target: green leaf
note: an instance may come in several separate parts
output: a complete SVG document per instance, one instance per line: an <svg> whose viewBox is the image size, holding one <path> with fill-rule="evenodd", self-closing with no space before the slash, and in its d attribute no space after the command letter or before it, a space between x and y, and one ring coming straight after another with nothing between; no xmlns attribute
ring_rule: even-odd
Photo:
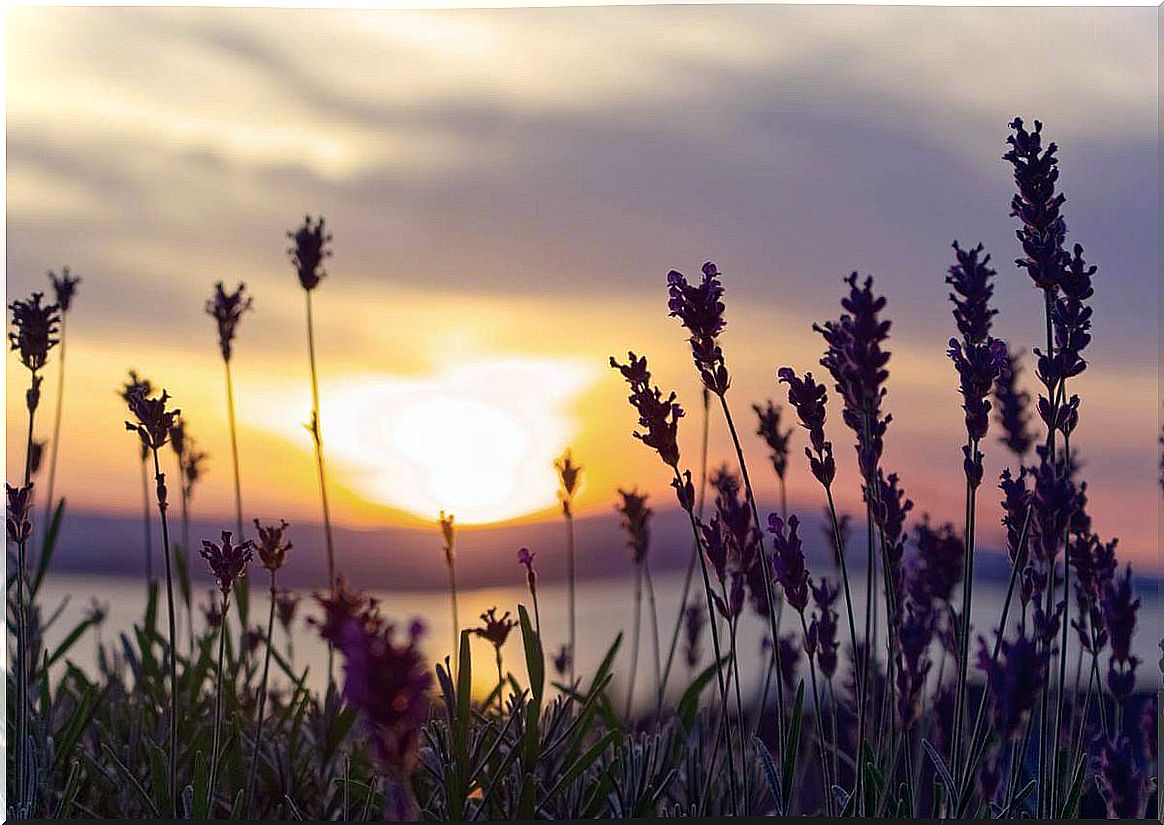
<svg viewBox="0 0 1164 825"><path fill-rule="evenodd" d="M30 588L30 598L34 600L38 592L49 567L56 547L65 507L65 501L62 497L56 507L42 545L42 549L35 573Z"/></svg>
<svg viewBox="0 0 1164 825"><path fill-rule="evenodd" d="M524 605L518 604L518 610L526 661L527 670L530 680L530 689L539 708L544 694L545 670L544 656L540 639L534 630L527 610Z"/></svg>
<svg viewBox="0 0 1164 825"><path fill-rule="evenodd" d="M922 743L927 755L932 763L938 776L944 787L952 808L958 810L958 796L955 782L950 771L941 757L928 739L923 738Z"/></svg>
<svg viewBox="0 0 1164 825"><path fill-rule="evenodd" d="M541 804L545 805L561 790L568 787L587 770L617 737L617 731L611 730L604 735L566 769L543 799Z"/></svg>
<svg viewBox="0 0 1164 825"><path fill-rule="evenodd" d="M88 618L83 620L68 634L48 657L44 665L45 673L50 668L64 656L89 628L95 625L95 619Z"/></svg>
<svg viewBox="0 0 1164 825"><path fill-rule="evenodd" d="M777 775L776 768L772 755L762 740L757 736L753 736L753 744L761 763L764 775L775 804L778 815L785 815L785 810L780 783Z"/></svg>
<svg viewBox="0 0 1164 825"><path fill-rule="evenodd" d="M785 752L783 756L782 800L791 800L791 784L798 752L802 726L804 695L804 682L801 678L798 687L790 726L787 732L787 740L785 744Z"/></svg>
<svg viewBox="0 0 1164 825"><path fill-rule="evenodd" d="M714 677L718 668L726 663L730 657L725 657L722 662L710 664L695 678L685 691L678 704L676 714L686 731L690 731L695 720L699 705L700 695Z"/></svg>
<svg viewBox="0 0 1164 825"><path fill-rule="evenodd" d="M198 750L195 755L194 765L193 802L191 820L204 820L209 818L208 790L209 786L209 770L207 760L202 750Z"/></svg>

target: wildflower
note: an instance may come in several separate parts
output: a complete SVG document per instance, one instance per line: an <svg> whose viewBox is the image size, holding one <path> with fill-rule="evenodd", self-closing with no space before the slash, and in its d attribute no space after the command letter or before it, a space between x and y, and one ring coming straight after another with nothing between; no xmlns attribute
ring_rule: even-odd
<svg viewBox="0 0 1164 825"><path fill-rule="evenodd" d="M782 408L768 399L763 407L757 404L752 405L758 419L756 434L762 438L769 449L769 455L774 471L779 479L783 481L786 475L788 462L789 444L793 431L790 427L787 431L781 431Z"/></svg>
<svg viewBox="0 0 1164 825"><path fill-rule="evenodd" d="M1017 379L1021 369L1020 359L1022 353L1013 353L1008 350L1005 364L995 379L994 396L998 406L997 420L1004 432L1000 439L1018 458L1025 456L1034 440L1034 436L1029 431L1029 414L1030 394L1017 387Z"/></svg>
<svg viewBox="0 0 1164 825"><path fill-rule="evenodd" d="M1069 562L1075 572L1073 582L1077 608L1076 613L1077 618L1072 620L1072 627L1076 628L1082 648L1089 652L1098 652L1107 646L1107 635L1103 612L1105 597L1116 571L1115 549L1117 540L1105 544L1098 536L1089 533L1076 535L1069 543L1067 553Z"/></svg>
<svg viewBox="0 0 1164 825"><path fill-rule="evenodd" d="M881 413L881 403L886 392L884 385L888 377L887 364L891 355L881 347L888 338L891 322L879 318L887 299L872 292L873 280L870 275L858 288L858 273L853 272L845 280L851 290L841 303L846 312L837 320L813 325L813 329L822 335L828 347L820 363L828 369L835 382L835 388L843 402L843 421L856 434L858 458L863 479L873 479L883 450L884 435L892 417Z"/></svg>
<svg viewBox="0 0 1164 825"><path fill-rule="evenodd" d="M1108 817L1120 819L1140 819L1145 817L1150 788L1147 774L1137 765L1131 743L1125 733L1119 732L1100 742L1094 761L1096 781L1105 803Z"/></svg>
<svg viewBox="0 0 1164 825"><path fill-rule="evenodd" d="M847 543L851 532L852 515L845 513L838 515L835 533L831 522L832 513L826 505L823 510L824 521L822 525L821 530L832 552L834 564L839 565L844 547ZM839 532L840 545L838 546L838 534Z"/></svg>
<svg viewBox="0 0 1164 825"><path fill-rule="evenodd" d="M791 693L795 691L796 673L800 659L803 655L803 645L798 643L794 633L790 632L781 636L778 642L779 646L779 653L778 660L780 671L779 676L786 690Z"/></svg>
<svg viewBox="0 0 1164 825"><path fill-rule="evenodd" d="M712 600L718 612L726 619L733 623L741 614L745 596L744 586L745 576L741 571L732 571L729 576L730 582L727 588L726 600L716 593L711 593Z"/></svg>
<svg viewBox="0 0 1164 825"><path fill-rule="evenodd" d="M68 313L77 288L82 279L77 276L72 276L69 266L64 266L59 276L51 271L47 274L53 288L56 301L62 315Z"/></svg>
<svg viewBox="0 0 1164 825"><path fill-rule="evenodd" d="M264 527L257 518L253 520L258 534L258 541L256 545L261 562L264 568L273 573L279 570L284 564L286 554L294 545L283 536L289 526L287 522L281 519L278 525L272 524Z"/></svg>
<svg viewBox="0 0 1164 825"><path fill-rule="evenodd" d="M929 599L949 603L956 587L963 575L964 553L964 544L952 524L946 523L937 528L931 527L928 519L915 528L915 540L918 550L916 561L917 577L921 586Z"/></svg>
<svg viewBox="0 0 1164 825"><path fill-rule="evenodd" d="M332 240L331 234L325 230L325 220L321 215L315 223L308 214L302 226L293 231L288 231L287 235L295 244L287 251L295 268L302 288L308 291L315 289L326 274L323 265L324 260L332 254L329 246Z"/></svg>
<svg viewBox="0 0 1164 825"><path fill-rule="evenodd" d="M248 627L243 634L243 650L244 654L249 656L256 651L262 639L262 633L256 628L252 627Z"/></svg>
<svg viewBox="0 0 1164 825"><path fill-rule="evenodd" d="M986 436L991 405L988 399L997 378L1006 365L1007 349L1003 342L993 338L981 343L950 338L947 353L952 360L959 375L960 391L963 398L964 421L968 436L976 443ZM981 455L973 456L967 453L966 477L971 480L975 487L982 481Z"/></svg>
<svg viewBox="0 0 1164 825"><path fill-rule="evenodd" d="M683 613L684 647L684 655L688 668L695 668L702 656L701 636L707 623L707 612L703 605L693 601L685 607Z"/></svg>
<svg viewBox="0 0 1164 825"><path fill-rule="evenodd" d="M948 296L954 305L953 312L959 332L965 342L980 343L988 341L993 317L998 312L989 305L994 292L991 280L996 274L995 270L988 266L991 257L988 253L979 259L984 250L982 243L970 249L962 249L956 240L952 244L957 261L950 269L946 281L955 290Z"/></svg>
<svg viewBox="0 0 1164 825"><path fill-rule="evenodd" d="M233 293L225 292L222 281L216 283L214 295L205 305L206 313L214 318L217 324L220 348L224 361L230 362L232 353L232 348L237 326L244 312L252 309L253 299L245 294L245 284L241 282Z"/></svg>
<svg viewBox="0 0 1164 825"><path fill-rule="evenodd" d="M1011 200L1011 215L1020 219L1022 226L1016 233L1024 252L1024 257L1015 262L1019 267L1025 269L1037 288L1054 293L1062 279L1065 253L1062 248L1067 230L1061 211L1066 196L1054 191L1059 175L1056 143L1051 142L1044 151L1042 144L1042 123L1036 119L1033 132L1028 131L1019 117L1009 124L1014 133L1006 139L1011 148L1003 157L1014 166L1014 177L1018 190Z"/></svg>
<svg viewBox="0 0 1164 825"><path fill-rule="evenodd" d="M1046 673L1047 658L1039 654L1036 641L1026 635L1021 626L1014 641L1001 640L998 659L993 661L984 639L980 637L979 667L985 672L990 696L993 728L1005 742L1011 742L1018 736L1037 703Z"/></svg>
<svg viewBox="0 0 1164 825"><path fill-rule="evenodd" d="M349 587L343 575L337 577L333 588L327 593L314 592L313 597L323 609L323 619L309 617L308 621L319 628L320 638L334 646L339 646L342 636L349 624L353 622L360 626L375 630L380 623L377 600Z"/></svg>
<svg viewBox="0 0 1164 825"><path fill-rule="evenodd" d="M363 621L349 615L333 640L344 659L344 679L343 694L346 700L360 711L371 732L375 753L383 766L401 775L409 774L416 765L421 727L428 717L428 694L433 678L420 653L418 643L423 632L421 622L411 622L406 637L399 639L394 625L376 616L374 621Z"/></svg>
<svg viewBox="0 0 1164 825"><path fill-rule="evenodd" d="M276 614L281 625L285 631L289 631L300 601L300 597L292 591L285 589L280 589L274 594Z"/></svg>
<svg viewBox="0 0 1164 825"><path fill-rule="evenodd" d="M677 439L678 420L685 415L673 391L665 398L659 388L650 386L650 374L645 356L640 358L629 352L627 364L621 364L612 356L610 360L611 367L619 370L630 387L631 393L628 399L639 415L639 425L645 431L633 433L634 437L658 452L660 457L667 466L677 469L680 455Z"/></svg>
<svg viewBox="0 0 1164 825"><path fill-rule="evenodd" d="M8 541L17 544L25 543L31 535L32 528L31 519L33 482L16 488L6 482L6 531Z"/></svg>
<svg viewBox="0 0 1164 825"><path fill-rule="evenodd" d="M22 364L34 374L45 366L49 350L59 343L58 330L60 319L58 304L43 305L42 301L44 296L42 292L33 292L28 300L13 300L8 306L12 314L12 324L15 330L8 333L11 349L18 352Z"/></svg>
<svg viewBox="0 0 1164 825"><path fill-rule="evenodd" d="M725 307L721 299L724 291L719 272L713 262L703 264L701 281L696 285L690 284L682 273L672 270L667 275L670 317L678 317L690 335L689 340L695 365L705 386L714 393L722 397L728 388L730 381L723 354L717 339L726 325L724 314Z"/></svg>
<svg viewBox="0 0 1164 825"><path fill-rule="evenodd" d="M890 473L887 477L879 467L877 472L876 495L871 501L866 490L867 502L870 506L874 521L884 536L885 542L885 551L889 559L895 579L896 588L900 591L905 535L904 526L907 515L913 508L913 501L905 497L905 491L899 485L899 478L896 473Z"/></svg>
<svg viewBox="0 0 1164 825"><path fill-rule="evenodd" d="M691 472L688 470L683 472L680 476L672 480L671 485L675 490L680 507L690 514L694 511L696 500L694 485L692 481Z"/></svg>
<svg viewBox="0 0 1164 825"><path fill-rule="evenodd" d="M474 629L474 634L488 641L499 651L506 641L510 632L518 623L511 619L508 611L499 619L496 615L496 608L491 608L480 616L483 625Z"/></svg>
<svg viewBox="0 0 1164 825"><path fill-rule="evenodd" d="M1109 688L1117 702L1123 702L1130 698L1135 688L1135 672L1140 660L1131 653L1131 641L1134 633L1137 615L1141 602L1139 598L1133 598L1132 571L1128 564L1122 577L1117 576L1106 586L1102 604L1103 618L1110 642L1111 654L1107 679Z"/></svg>
<svg viewBox="0 0 1164 825"><path fill-rule="evenodd" d="M536 592L536 573L533 565L535 554L527 547L522 546L517 553L518 563L526 568L527 584L532 594Z"/></svg>
<svg viewBox="0 0 1164 825"><path fill-rule="evenodd" d="M570 667L571 661L569 646L565 644L561 644L558 651L552 658L552 664L559 677L564 677Z"/></svg>
<svg viewBox="0 0 1164 825"><path fill-rule="evenodd" d="M1023 525L1027 518L1027 508L1030 501L1030 494L1026 481L1028 470L1020 467L1019 477L1013 477L1009 469L1004 469L1000 477L999 488L1004 492L1004 498L1002 503L1004 514L1002 522L1006 528L1008 553L1012 564L1018 563L1020 551L1026 549L1020 547L1023 531ZM1028 543L1031 535L1028 524L1027 533Z"/></svg>
<svg viewBox="0 0 1164 825"><path fill-rule="evenodd" d="M1033 472L1033 488L1031 501L1032 513L1032 527L1036 540L1034 546L1038 553L1038 562L1052 566L1057 556L1062 538L1067 530L1078 505L1077 492L1064 461L1048 460L1045 448L1040 446L1040 453L1043 459Z"/></svg>
<svg viewBox="0 0 1164 825"><path fill-rule="evenodd" d="M144 449L159 450L168 442L175 421L180 415L180 409L166 410L167 402L170 397L164 389L158 398L151 398L145 394L144 385L139 385L128 393L128 407L131 414L137 419L137 424L126 420L125 425L127 430L138 434Z"/></svg>
<svg viewBox="0 0 1164 825"><path fill-rule="evenodd" d="M223 530L221 534L221 542L214 542L204 539L201 555L207 562L220 590L224 596L229 596L235 580L245 574L246 566L251 560L253 555L253 542L249 539L236 544L233 540L231 532Z"/></svg>
<svg viewBox="0 0 1164 825"><path fill-rule="evenodd" d="M187 447L183 469L183 473L188 496L205 471L204 465L209 456L207 452L194 449L190 437L186 435Z"/></svg>
<svg viewBox="0 0 1164 825"><path fill-rule="evenodd" d="M720 514L716 511L707 523L699 525L702 538L702 545L705 557L714 569L718 579L722 581L726 574L728 555L728 545Z"/></svg>
<svg viewBox="0 0 1164 825"><path fill-rule="evenodd" d="M902 725L907 729L916 722L919 716L919 700L931 667L927 654L933 634L933 615L928 605L915 604L911 599L900 612L903 617L895 633L898 642L897 665L894 677L895 681L898 717Z"/></svg>
<svg viewBox="0 0 1164 825"><path fill-rule="evenodd" d="M639 493L637 489L628 491L620 488L618 492L622 502L615 507L622 517L621 525L627 536L627 544L634 564L640 564L647 559L650 541L650 521L654 511L646 504L648 495Z"/></svg>
<svg viewBox="0 0 1164 825"><path fill-rule="evenodd" d="M815 610L810 627L810 634L813 640L813 655L823 677L827 680L832 679L835 674L838 662L837 652L839 645L837 637L838 623L838 614L833 608L840 592L834 583L823 577L818 584L810 584Z"/></svg>
<svg viewBox="0 0 1164 825"><path fill-rule="evenodd" d="M795 515L789 517L786 521L776 514L770 514L768 532L773 535L774 554L772 561L774 579L782 586L788 603L802 615L807 605L808 597L808 574L798 532L799 520Z"/></svg>
<svg viewBox="0 0 1164 825"><path fill-rule="evenodd" d="M129 380L124 384L120 393L120 397L128 404L135 395L141 395L147 397L153 396L154 391L153 386L149 379L141 377L135 369L129 369L128 374Z"/></svg>
<svg viewBox="0 0 1164 825"><path fill-rule="evenodd" d="M582 479L582 466L573 461L571 451L567 450L563 455L556 460L554 465L559 475L560 487L558 494L565 516L572 516L572 506L575 495L580 491Z"/></svg>
<svg viewBox="0 0 1164 825"><path fill-rule="evenodd" d="M805 453L809 460L812 473L825 488L829 487L835 477L836 469L831 443L825 439L824 425L826 418L826 391L824 386L815 382L810 371L801 380L791 368L785 367L778 371L779 381L788 384L788 399L795 409L801 424L809 433L810 446L805 446Z"/></svg>

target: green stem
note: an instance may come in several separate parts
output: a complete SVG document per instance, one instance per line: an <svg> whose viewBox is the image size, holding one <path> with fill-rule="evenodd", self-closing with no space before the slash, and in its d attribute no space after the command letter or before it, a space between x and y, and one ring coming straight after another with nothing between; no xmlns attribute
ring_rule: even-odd
<svg viewBox="0 0 1164 825"><path fill-rule="evenodd" d="M628 727L633 727L630 717L636 679L640 637L642 588L642 568L640 564L636 564L634 582L634 614L632 626L632 640L630 652L630 664L628 685L624 713L624 719Z"/></svg>
<svg viewBox="0 0 1164 825"><path fill-rule="evenodd" d="M66 334L67 313L61 314L58 354L58 381L49 467L47 494L43 523L42 544L46 542L53 514L55 493L55 485L62 418L65 378Z"/></svg>
<svg viewBox="0 0 1164 825"><path fill-rule="evenodd" d="M176 643L177 639L175 606L170 539L169 535L165 489L165 477L161 470L157 447L152 449L158 502L158 508L162 531L167 591L169 662L171 688L170 699L170 790L173 816L177 817L179 792L177 776L178 731L178 712L177 695L178 691ZM226 615L224 610L223 619L224 623Z"/></svg>
<svg viewBox="0 0 1164 825"><path fill-rule="evenodd" d="M265 708L268 686L269 668L271 659L276 598L276 574L272 569L271 574L270 601L266 637L266 647L259 699L259 705L254 748L250 768L246 796L245 817L249 820L257 770L257 765L261 748L265 715Z"/></svg>
<svg viewBox="0 0 1164 825"><path fill-rule="evenodd" d="M568 603L569 667L570 684L574 685L578 651L576 645L576 599L575 534L573 517L569 501L563 511L567 527L567 565L568 587Z"/></svg>
<svg viewBox="0 0 1164 825"><path fill-rule="evenodd" d="M208 814L213 814L212 805L218 769L222 713L222 688L224 664L225 636L227 628L226 619L228 612L228 596L223 593L222 602L222 621L219 628L219 641L217 659L214 724L213 732L211 762L207 789L206 808Z"/></svg>

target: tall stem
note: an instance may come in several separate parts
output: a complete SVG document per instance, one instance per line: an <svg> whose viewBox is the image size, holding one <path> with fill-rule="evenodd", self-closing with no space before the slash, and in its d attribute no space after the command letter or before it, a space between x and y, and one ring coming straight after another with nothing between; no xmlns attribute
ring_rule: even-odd
<svg viewBox="0 0 1164 825"><path fill-rule="evenodd" d="M459 666L458 644L460 633L456 577L455 572L455 559L451 555L448 560L448 566L450 582L450 596L452 623L453 646L450 660L453 664L454 677Z"/></svg>
<svg viewBox="0 0 1164 825"><path fill-rule="evenodd" d="M826 753L826 740L824 732L823 711L816 675L816 668L812 656L809 656L809 670L814 704L818 743L818 751L821 764L822 775L823 801L826 813L831 816L833 809L833 797L831 791L832 784L829 773L829 765ZM803 639L807 640L809 636L809 631L803 611L798 611L802 627Z"/></svg>
<svg viewBox="0 0 1164 825"><path fill-rule="evenodd" d="M272 569L271 573L270 602L266 635L266 649L259 698L259 704L254 747L250 768L246 794L245 818L249 820L257 770L257 765L261 748L268 686L269 666L271 661L276 598L276 574Z"/></svg>
<svg viewBox="0 0 1164 825"><path fill-rule="evenodd" d="M630 652L630 664L628 686L624 714L624 719L628 727L632 727L630 716L632 708L637 671L641 624L642 576L642 564L635 564L633 605L634 613L632 628L632 640Z"/></svg>
<svg viewBox="0 0 1164 825"><path fill-rule="evenodd" d="M738 809L736 790L735 763L731 756L730 733L727 728L726 717L729 712L729 706L723 670L723 659L717 626L717 617L714 609L711 584L706 561L699 536L699 527L694 513L687 509L693 540L700 565L705 591L705 600L709 616L710 633L712 639L716 673L720 697L721 712L725 722L723 729L728 754L729 782L732 815L737 815ZM683 481L677 467L672 467L677 484L682 485ZM709 773L715 768L713 763L708 769Z"/></svg>
<svg viewBox="0 0 1164 825"><path fill-rule="evenodd" d="M765 596L769 608L768 613L769 627L774 646L773 650L777 671L782 672L779 648L779 632L777 604L772 582L772 567L764 539L764 529L760 521L758 510L740 440L726 400L726 395L720 394L719 398L724 416L733 443L757 533L757 543L764 582ZM779 678L776 683L777 723L777 743L782 753L785 740L784 725L784 708L783 686Z"/></svg>
<svg viewBox="0 0 1164 825"><path fill-rule="evenodd" d="M567 529L567 564L569 625L568 629L570 654L569 661L569 675L571 686L575 682L576 661L578 653L576 645L576 601L575 538L574 522L572 512L568 505L564 512Z"/></svg>
<svg viewBox="0 0 1164 825"><path fill-rule="evenodd" d="M656 684L656 691L660 688L662 681L660 655L660 643L657 606L654 588L649 568L649 561L645 559L643 564L645 581L649 606L649 616L651 623L653 647L653 672Z"/></svg>
<svg viewBox="0 0 1164 825"><path fill-rule="evenodd" d="M15 767L17 774L17 803L22 817L28 814L25 762L27 755L28 694L27 639L27 621L25 597L26 571L26 541L20 541L17 546L18 553L16 582L17 604L16 610L17 628L17 653L16 670L17 704L16 719L17 741ZM37 388L37 373L32 371L30 392L27 396L28 422L25 457L24 486L28 486L31 482L34 441L33 437L36 407L34 392Z"/></svg>
<svg viewBox="0 0 1164 825"><path fill-rule="evenodd" d="M224 663L225 635L227 631L226 617L228 613L228 597L224 594L222 598L222 621L219 627L219 643L218 647L215 696L215 709L210 770L207 790L206 809L209 814L213 813L212 804L218 769L222 712L222 690Z"/></svg>
<svg viewBox="0 0 1164 825"><path fill-rule="evenodd" d="M963 567L962 603L959 639L958 677L956 691L951 760L954 776L958 776L962 765L962 733L965 723L969 667L969 642L971 631L971 620L975 531L976 486L967 475L966 484L965 541ZM978 439L968 438L967 445L971 461L978 448Z"/></svg>
<svg viewBox="0 0 1164 825"><path fill-rule="evenodd" d="M688 600L699 546L693 541L691 552L689 557L677 613L657 698L656 715L660 716L671 671ZM702 517L705 505L708 464L710 392L705 388L703 392L702 440L700 470L700 485L698 494L697 513Z"/></svg>
<svg viewBox="0 0 1164 825"><path fill-rule="evenodd" d="M142 446L141 451L141 468L140 466L143 518L143 546L147 583L152 584L155 580L152 558L152 530L151 503L148 480L148 449Z"/></svg>
<svg viewBox="0 0 1164 825"><path fill-rule="evenodd" d="M226 382L228 419L230 434L234 486L237 536L240 541L244 540L241 488L235 405L232 375L229 361L224 361Z"/></svg>
<svg viewBox="0 0 1164 825"><path fill-rule="evenodd" d="M177 817L178 807L177 755L178 751L178 710L177 695L178 691L176 641L176 621L171 552L168 525L164 475L161 470L158 451L155 447L152 451L154 464L158 508L162 531L166 578L169 640L169 664L171 688L170 695L170 790L173 816ZM223 618L224 623L226 614L224 609Z"/></svg>
<svg viewBox="0 0 1164 825"><path fill-rule="evenodd" d="M67 313L61 313L60 332L58 351L58 381L50 455L47 494L43 519L42 546L46 543L54 509L55 485L62 417L65 380L66 331Z"/></svg>
<svg viewBox="0 0 1164 825"><path fill-rule="evenodd" d="M179 485L181 490L182 550L186 560L186 566L188 572L190 557L190 523L189 514L190 492L186 482L185 475L184 458L179 456L178 468ZM193 605L189 592L186 596L186 612L189 650L192 659L194 642Z"/></svg>
<svg viewBox="0 0 1164 825"><path fill-rule="evenodd" d="M332 532L320 419L320 401L314 337L312 290L306 290L306 317L312 404L310 430L314 444L324 526L329 585L334 587L335 579L334 545Z"/></svg>

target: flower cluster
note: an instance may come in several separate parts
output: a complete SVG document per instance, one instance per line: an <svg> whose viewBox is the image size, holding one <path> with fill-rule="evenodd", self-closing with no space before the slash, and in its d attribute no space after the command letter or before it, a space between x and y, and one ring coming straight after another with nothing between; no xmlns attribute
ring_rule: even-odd
<svg viewBox="0 0 1164 825"><path fill-rule="evenodd" d="M443 541L442 548L447 565L451 566L455 558L455 518L453 514L447 514L444 510L440 510L438 521Z"/></svg>
<svg viewBox="0 0 1164 825"><path fill-rule="evenodd" d="M537 575L534 566L534 559L536 554L527 547L519 547L517 554L518 564L526 568L527 585L532 595L536 593L536 587Z"/></svg>
<svg viewBox="0 0 1164 825"><path fill-rule="evenodd" d="M946 281L953 289L948 297L954 305L953 313L959 333L964 340L975 343L982 343L989 340L993 317L998 311L989 305L995 289L991 281L997 273L989 264L990 254L981 255L985 251L981 243L971 249L962 249L956 240L952 245L955 252L956 263L951 266Z"/></svg>
<svg viewBox="0 0 1164 825"><path fill-rule="evenodd" d="M58 304L42 304L44 295L40 292L33 292L28 300L13 300L8 306L12 314L12 324L16 329L8 333L11 350L18 351L21 362L28 370L35 374L46 365L49 350L59 343L58 330L60 319Z"/></svg>
<svg viewBox="0 0 1164 825"><path fill-rule="evenodd" d="M724 318L725 307L721 299L724 291L719 272L714 262L706 262L702 268L702 278L698 284L690 284L682 273L672 270L667 275L670 317L678 317L688 332L694 362L705 387L721 397L728 389L730 381L723 353L718 343L718 337L727 324Z"/></svg>
<svg viewBox="0 0 1164 825"><path fill-rule="evenodd" d="M1033 711L1040 695L1046 673L1047 659L1038 653L1036 642L1020 627L1014 641L1002 639L997 660L992 659L984 639L980 637L979 666L986 674L993 728L1003 741L1012 742L1020 733L1023 726Z"/></svg>
<svg viewBox="0 0 1164 825"><path fill-rule="evenodd" d="M903 592L903 561L906 538L905 523L907 515L913 508L913 501L905 497L905 491L899 485L899 477L894 472L886 476L882 469L878 467L876 483L872 487L873 497L869 496L871 489L866 486L866 497L873 519L883 538L883 548L892 581L892 591L895 595L895 604L900 605Z"/></svg>
<svg viewBox="0 0 1164 825"><path fill-rule="evenodd" d="M707 612L704 606L695 602L693 602L685 606L683 613L684 655L687 666L692 669L697 665L702 655L702 647L701 640L703 631L707 623Z"/></svg>
<svg viewBox="0 0 1164 825"><path fill-rule="evenodd" d="M30 536L32 531L32 526L30 517L32 505L33 482L16 488L6 482L6 530L7 540L16 544L24 544Z"/></svg>
<svg viewBox="0 0 1164 825"><path fill-rule="evenodd" d="M650 542L650 520L654 511L646 504L648 496L635 490L624 490L620 488L618 492L621 502L615 507L621 518L621 525L627 536L627 543L633 564L641 564L646 560Z"/></svg>
<svg viewBox="0 0 1164 825"><path fill-rule="evenodd" d="M781 430L782 408L768 399L763 406L756 404L752 405L758 419L756 434L762 438L769 449L769 457L777 477L782 480L786 477L788 463L789 445L793 432L792 428Z"/></svg>
<svg viewBox="0 0 1164 825"><path fill-rule="evenodd" d="M1111 652L1107 677L1108 686L1117 702L1126 702L1135 691L1135 672L1140 660L1131 653L1131 644L1141 600L1133 597L1131 565L1125 567L1124 576L1115 576L1104 588L1102 607L1103 621L1110 642Z"/></svg>
<svg viewBox="0 0 1164 825"><path fill-rule="evenodd" d="M778 370L778 381L788 384L788 400L796 411L801 424L809 433L809 446L805 446L805 453L810 463L810 469L816 479L827 489L836 476L836 466L831 443L825 439L826 404L827 396L825 387L814 380L811 372L806 373L803 378L798 377L791 368L785 367Z"/></svg>
<svg viewBox="0 0 1164 825"><path fill-rule="evenodd" d="M1015 132L1006 139L1011 148L1003 157L1014 166L1014 177L1018 192L1012 197L1011 214L1020 220L1021 226L1016 233L1025 255L1015 263L1025 269L1037 288L1051 293L1059 287L1064 266L1063 245L1067 230L1061 211L1065 196L1055 191L1059 174L1056 144L1052 142L1044 149L1042 143L1042 123L1036 119L1033 131L1028 131L1020 118L1014 118L1009 127Z"/></svg>
<svg viewBox="0 0 1164 825"><path fill-rule="evenodd" d="M165 390L156 398L149 397L146 393L147 385L140 384L127 390L127 406L137 422L125 421L126 430L138 434L144 449L158 450L165 446L168 441L175 422L180 417L180 409L167 410L166 406L170 397Z"/></svg>
<svg viewBox="0 0 1164 825"><path fill-rule="evenodd" d="M555 461L555 468L558 473L560 485L558 495L564 515L568 517L572 515L573 502L576 495L581 489L583 467L573 461L571 450L567 450L564 454Z"/></svg>
<svg viewBox="0 0 1164 825"><path fill-rule="evenodd" d="M822 577L819 583L810 583L815 612L809 627L809 637L806 641L806 648L815 661L823 677L827 680L833 679L838 663L838 614L834 607L840 592L836 585L828 579Z"/></svg>
<svg viewBox="0 0 1164 825"><path fill-rule="evenodd" d="M273 573L279 570L284 564L286 555L293 545L284 535L290 525L283 519L278 525L272 524L263 527L256 517L254 522L258 535L257 547L260 560L264 568Z"/></svg>
<svg viewBox="0 0 1164 825"><path fill-rule="evenodd" d="M217 542L206 540L202 542L201 556L206 560L219 589L225 597L229 596L235 581L245 574L247 564L252 560L254 544L251 540L235 542L231 531L224 530L221 534L221 541Z"/></svg>
<svg viewBox="0 0 1164 825"><path fill-rule="evenodd" d="M1007 351L1005 364L995 381L994 396L998 406L997 420L1003 431L1000 440L1019 458L1024 457L1034 441L1034 436L1029 431L1029 414L1030 394L1017 386L1017 379L1021 369L1020 360L1021 354Z"/></svg>
<svg viewBox="0 0 1164 825"><path fill-rule="evenodd" d="M498 651L504 645L511 630L516 626L517 622L511 619L508 610L499 618L496 614L497 608L490 608L479 616L483 624L472 632L479 637L488 640Z"/></svg>
<svg viewBox="0 0 1164 825"><path fill-rule="evenodd" d="M293 245L288 249L288 253L295 268L302 288L308 291L315 289L326 274L323 265L324 260L332 254L329 246L332 240L331 234L325 230L325 219L321 216L313 223L312 216L306 215L302 226L293 231L288 231L287 236L293 241Z"/></svg>
<svg viewBox="0 0 1164 825"><path fill-rule="evenodd" d="M206 302L205 310L215 321L217 325L220 351L225 362L231 361L233 342L238 324L244 312L252 309L253 299L245 294L245 284L241 282L233 293L227 293L224 289L222 281L215 284L215 291L211 299Z"/></svg>
<svg viewBox="0 0 1164 825"><path fill-rule="evenodd" d="M627 364L620 364L613 356L609 359L611 367L619 370L630 387L631 393L628 399L639 415L639 425L644 431L633 433L634 437L655 450L666 465L677 470L680 456L677 439L678 421L685 415L673 391L665 397L659 387L650 387L650 376L646 357L639 357L629 351Z"/></svg>
<svg viewBox="0 0 1164 825"><path fill-rule="evenodd" d="M1108 818L1133 820L1144 819L1151 788L1147 773L1138 766L1132 745L1128 737L1123 732L1118 732L1100 742L1094 761L1096 781L1105 803Z"/></svg>
<svg viewBox="0 0 1164 825"><path fill-rule="evenodd" d="M788 604L803 615L808 602L809 578L801 542L798 535L799 521L795 515L788 517L787 521L775 514L769 514L768 530L773 536L774 553L772 559L774 580L782 586Z"/></svg>
<svg viewBox="0 0 1164 825"><path fill-rule="evenodd" d="M862 477L867 482L873 478L883 450L883 440L892 416L882 415L881 404L886 392L884 386L889 374L886 368L891 354L882 348L888 338L891 322L880 318L880 314L887 304L886 298L873 294L873 280L870 276L858 287L858 273L853 272L845 279L850 293L841 301L845 312L838 320L813 325L813 329L822 335L828 347L820 362L830 373L844 405L843 418L846 424L856 435L858 456Z"/></svg>
<svg viewBox="0 0 1164 825"><path fill-rule="evenodd" d="M48 276L53 289L56 302L62 315L68 313L78 286L82 279L78 276L72 275L69 266L64 266L59 277L55 272L49 271Z"/></svg>
<svg viewBox="0 0 1164 825"><path fill-rule="evenodd" d="M292 591L285 589L279 589L274 595L277 619L285 631L289 631L293 622L301 598Z"/></svg>

